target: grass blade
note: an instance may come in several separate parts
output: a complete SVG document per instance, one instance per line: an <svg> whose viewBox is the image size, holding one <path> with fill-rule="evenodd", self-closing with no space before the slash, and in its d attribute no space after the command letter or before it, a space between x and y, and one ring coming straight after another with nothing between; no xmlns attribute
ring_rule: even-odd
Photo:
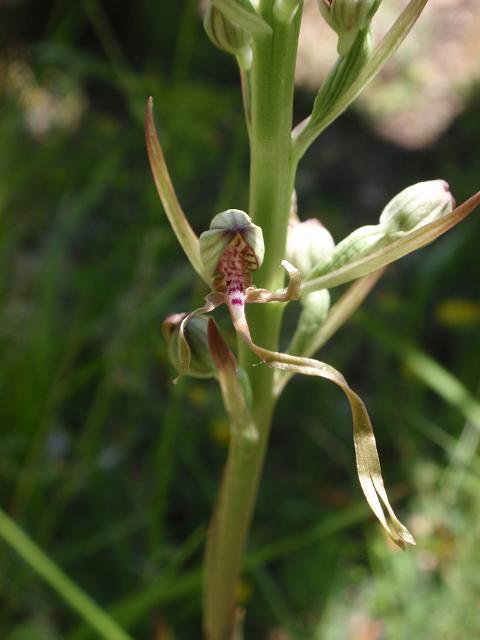
<svg viewBox="0 0 480 640"><path fill-rule="evenodd" d="M4 511L0 508L0 537L15 550L22 559L52 587L62 599L70 605L100 637L106 640L132 640L131 636L127 634L107 612L101 608L66 575L25 533Z"/></svg>

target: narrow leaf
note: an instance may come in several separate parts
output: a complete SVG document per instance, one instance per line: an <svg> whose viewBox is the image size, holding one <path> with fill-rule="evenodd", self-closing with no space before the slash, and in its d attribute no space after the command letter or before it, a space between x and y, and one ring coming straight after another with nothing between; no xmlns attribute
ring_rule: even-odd
<svg viewBox="0 0 480 640"><path fill-rule="evenodd" d="M293 132L292 136L293 150L293 155L298 162L310 145L320 133L332 123L351 104L378 73L395 52L413 27L428 0L411 0L407 6L392 26L378 46L377 46L362 70L348 88L343 91L322 118L314 121L309 118L298 125Z"/></svg>
<svg viewBox="0 0 480 640"><path fill-rule="evenodd" d="M0 508L0 538L13 549L26 564L54 590L56 594L68 604L91 628L95 633L95 637L107 640L133 640L131 636L119 626L117 622L70 578L62 570L16 523L9 515Z"/></svg>
<svg viewBox="0 0 480 640"><path fill-rule="evenodd" d="M148 100L145 115L145 132L148 155L156 187L167 216L174 232L179 242L193 267L206 284L210 287L210 280L203 266L200 255L198 238L191 227L181 207L174 190L156 130L153 113L153 100L151 96Z"/></svg>
<svg viewBox="0 0 480 640"><path fill-rule="evenodd" d="M354 261L324 275L319 275L324 269L324 265L319 269L313 269L307 276L301 287L302 295L309 292L325 288L333 288L377 270L430 243L463 220L480 204L480 192L478 192L451 212L440 218L415 230L403 237L394 241L369 255Z"/></svg>
<svg viewBox="0 0 480 640"><path fill-rule="evenodd" d="M373 46L372 37L369 31L364 31L359 33L352 48L346 56L340 56L329 74L325 79L314 102L311 118L311 125L317 122L321 122L324 117L328 117L329 114L343 94L352 84L359 75L369 59Z"/></svg>
<svg viewBox="0 0 480 640"><path fill-rule="evenodd" d="M251 35L260 37L272 35L272 29L268 23L258 14L249 0L212 0L212 4L218 8L228 18Z"/></svg>

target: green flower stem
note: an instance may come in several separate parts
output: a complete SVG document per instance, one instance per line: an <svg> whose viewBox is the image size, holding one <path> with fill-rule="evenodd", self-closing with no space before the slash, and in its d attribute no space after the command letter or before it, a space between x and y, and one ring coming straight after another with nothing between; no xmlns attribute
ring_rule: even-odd
<svg viewBox="0 0 480 640"><path fill-rule="evenodd" d="M251 477L247 470L255 464L258 448L257 443L240 433L232 433L225 475L220 491L216 510L209 529L205 559L204 592L204 627L205 635L208 640L231 640L235 614L235 597L238 580L242 565L250 518Z"/></svg>
<svg viewBox="0 0 480 640"><path fill-rule="evenodd" d="M204 574L204 628L205 636L208 640L231 638L235 627L235 614L234 607L236 586L242 563L247 523L244 518L242 509L245 484L249 481L243 470L250 465L251 458L255 453L258 436L237 372L237 364L235 358L224 341L214 320L210 319L208 329L208 343L215 364L225 406L231 422L229 454L227 464L227 472L221 487L217 507L208 534L205 553Z"/></svg>
<svg viewBox="0 0 480 640"><path fill-rule="evenodd" d="M266 247L265 262L255 278L256 285L274 291L283 286L284 272L280 265L284 257L291 199L294 179L290 155L293 111L294 78L298 36L302 12L300 7L292 21L288 23L281 22L274 16L272 0L263 0L260 8L263 16L273 27L273 38L257 41L255 45L252 76L251 151L249 215L262 228ZM250 477L249 493L246 497L245 517L249 521L252 513L263 463L275 400L273 393L273 371L264 365L257 366L258 360L244 344L239 343L240 363L250 375L253 394L253 415L260 437L256 452L256 459L244 473ZM269 349L277 349L281 321L284 304L271 303L267 305L250 305L247 313L253 340Z"/></svg>
<svg viewBox="0 0 480 640"><path fill-rule="evenodd" d="M253 62L251 73L251 145L250 200L249 213L255 223L262 227L267 250L263 265L255 280L256 285L275 291L283 286L284 272L280 265L284 255L293 181L290 157L295 65L301 9L288 24L281 22L273 15L273 0L263 0L260 4L260 14L273 28L273 36L255 39ZM273 390L273 370L264 365L251 367L259 362L244 345L239 343L240 363L249 374L253 393L252 414L260 436L257 442L239 443L235 437L231 443L218 507L212 528L213 534L228 551L211 570L215 584L223 586L218 590L232 595L238 580L267 445L271 419L275 401ZM273 303L266 305L250 305L248 312L249 324L255 340L270 349L277 349L283 305ZM229 601L217 604L218 615L232 617L235 603ZM227 640L227 636L208 637L208 640Z"/></svg>
<svg viewBox="0 0 480 640"><path fill-rule="evenodd" d="M65 574L24 532L4 511L0 508L0 537L16 551L20 557L52 587L63 600L69 604L100 637L106 640L132 640L131 636L126 633L121 627Z"/></svg>
<svg viewBox="0 0 480 640"><path fill-rule="evenodd" d="M290 154L295 63L301 12L297 12L295 20L288 24L277 21L270 10L269 15L274 31L273 37L260 40L255 43L251 82L252 90L251 111L252 125L249 214L254 222L262 228L266 247L266 253L263 265L256 278L256 286L275 290L283 285L283 273L280 264L284 256L291 195L293 189Z"/></svg>

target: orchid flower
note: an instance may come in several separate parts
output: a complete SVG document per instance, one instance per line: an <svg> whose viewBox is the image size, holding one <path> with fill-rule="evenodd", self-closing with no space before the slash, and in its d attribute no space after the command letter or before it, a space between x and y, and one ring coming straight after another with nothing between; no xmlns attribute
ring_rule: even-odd
<svg viewBox="0 0 480 640"><path fill-rule="evenodd" d="M245 311L246 303L288 302L299 298L301 281L300 272L286 260L281 263L290 278L286 289L274 292L252 286L252 275L261 265L264 253L263 235L260 228L252 222L247 214L239 210L228 210L215 216L210 225L210 229L200 235L200 253L205 270L213 279L212 292L205 298L205 305L186 316L181 320L179 347L180 376L188 372L190 361L190 348L184 334L189 321L198 314L209 313L223 303L227 306L235 330L252 351L268 366L281 370L328 379L340 387L347 397L352 411L354 440L358 475L362 489L369 504L391 539L402 548L409 544L415 544L413 536L397 518L389 502L384 485L371 422L364 403L348 384L343 375L330 365L317 360L268 350L256 344L251 337Z"/></svg>
<svg viewBox="0 0 480 640"><path fill-rule="evenodd" d="M330 259L312 269L303 283L299 270L285 259L281 264L289 278L288 287L274 292L253 286L253 274L261 267L265 252L262 229L242 210L232 209L219 213L212 219L209 229L196 238L175 198L169 196L165 203L167 214L173 209L174 228L197 271L211 288L203 306L185 315L178 316L178 379L189 372L191 353L185 334L188 323L197 316L210 313L222 304L226 305L236 332L261 362L290 376L295 373L324 378L336 384L346 395L351 408L357 471L360 484L369 505L393 542L402 548L416 543L411 533L399 520L392 509L384 485L372 424L364 402L348 384L343 375L330 365L312 358L267 350L252 340L245 310L247 304L278 302L287 303L311 292L338 285L356 278L368 278L393 261L430 242L469 215L480 202L480 192L455 209L447 183L438 180L409 187L390 202L380 217L380 225L360 228L336 246ZM153 120L152 103L150 99L146 114L147 145L155 179L161 195L164 191L163 185L171 185ZM398 229L397 220L402 220L402 230ZM167 319L168 326L172 325L171 319Z"/></svg>

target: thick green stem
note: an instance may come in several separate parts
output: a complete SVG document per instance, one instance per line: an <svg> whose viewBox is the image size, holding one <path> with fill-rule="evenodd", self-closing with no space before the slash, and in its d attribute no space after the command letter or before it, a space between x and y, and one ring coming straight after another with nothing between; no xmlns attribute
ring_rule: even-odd
<svg viewBox="0 0 480 640"><path fill-rule="evenodd" d="M290 25L275 21L273 37L256 42L252 72L252 126L249 213L255 223L262 227L266 249L265 260L256 278L256 285L274 290L283 283L283 270L279 267L284 255L292 187L290 151L292 120L294 75L300 11Z"/></svg>
<svg viewBox="0 0 480 640"><path fill-rule="evenodd" d="M208 640L231 640L235 618L235 597L239 574L241 569L249 523L251 507L245 498L250 495L250 476L244 472L255 462L258 443L239 434L233 432L230 444L225 474L221 487L215 512L208 534L204 572L204 627L205 635Z"/></svg>
<svg viewBox="0 0 480 640"><path fill-rule="evenodd" d="M249 215L262 228L266 247L265 262L255 278L255 285L274 291L283 285L284 271L279 264L284 257L294 173L291 160L291 134L293 110L294 77L299 28L301 19L301 7L292 21L286 24L277 20L273 14L272 3L266 0L263 15L273 26L273 38L256 42L252 72L252 91L250 192ZM250 374L254 398L254 416L261 432L268 429L274 402L272 390L273 372L265 366L251 367L258 362L244 345L239 345L241 363ZM267 305L251 305L248 311L249 324L254 341L270 349L277 349L283 305L274 303Z"/></svg>
<svg viewBox="0 0 480 640"><path fill-rule="evenodd" d="M259 286L274 290L283 286L284 272L280 265L284 255L293 182L291 158L291 139L295 62L302 7L290 22L283 23L274 16L272 0L263 0L260 9L263 17L272 27L274 35L255 39L253 65L251 75L251 127L250 216L263 230L266 249L265 259L255 283ZM241 570L242 560L264 460L275 399L273 392L273 370L264 365L252 367L259 362L241 343L239 347L241 364L249 374L253 393L253 417L260 436L257 442L240 442L232 437L221 493L211 531L213 542L221 540L221 547L227 551L209 567L217 575L216 584L220 584L216 614L222 621L217 627L216 635L210 634L207 640L229 640L234 602L235 589ZM249 324L255 341L269 349L277 350L283 305L273 303L266 305L251 305L248 311Z"/></svg>

